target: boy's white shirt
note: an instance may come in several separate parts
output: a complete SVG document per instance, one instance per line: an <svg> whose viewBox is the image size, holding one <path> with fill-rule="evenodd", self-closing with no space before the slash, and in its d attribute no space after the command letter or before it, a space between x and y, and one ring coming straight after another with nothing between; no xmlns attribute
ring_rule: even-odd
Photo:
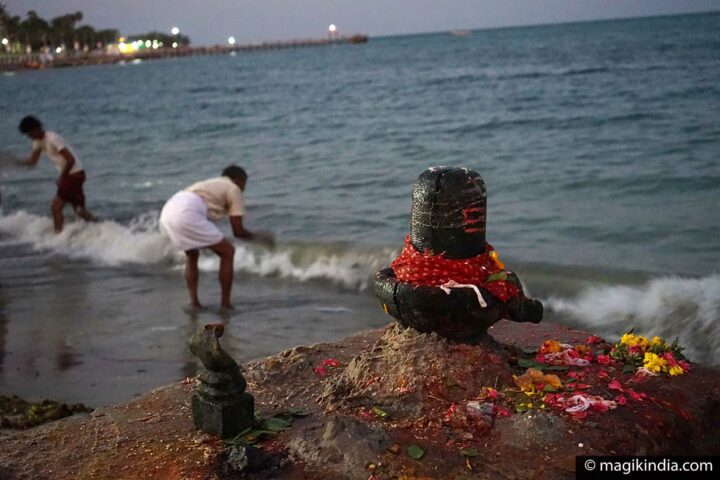
<svg viewBox="0 0 720 480"><path fill-rule="evenodd" d="M33 149L42 151L56 167L58 171L62 172L67 162L66 158L60 153L63 148L67 148L72 153L75 158L75 162L69 173L76 173L82 171L83 168L77 156L65 143L64 139L56 133L51 131L46 131L42 139L33 141Z"/></svg>

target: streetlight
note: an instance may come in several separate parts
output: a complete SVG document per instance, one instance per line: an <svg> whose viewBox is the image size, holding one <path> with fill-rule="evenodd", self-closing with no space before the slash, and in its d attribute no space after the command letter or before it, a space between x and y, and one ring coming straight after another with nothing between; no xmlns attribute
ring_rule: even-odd
<svg viewBox="0 0 720 480"><path fill-rule="evenodd" d="M9 43L9 39L7 38L2 38L2 42L1 40L2 45L7 46Z"/></svg>
<svg viewBox="0 0 720 480"><path fill-rule="evenodd" d="M230 36L228 39L228 43L231 45L235 45L236 41L235 37L234 36Z"/></svg>
<svg viewBox="0 0 720 480"><path fill-rule="evenodd" d="M171 32L172 35L178 35L180 33L180 29L177 27L172 27Z"/></svg>

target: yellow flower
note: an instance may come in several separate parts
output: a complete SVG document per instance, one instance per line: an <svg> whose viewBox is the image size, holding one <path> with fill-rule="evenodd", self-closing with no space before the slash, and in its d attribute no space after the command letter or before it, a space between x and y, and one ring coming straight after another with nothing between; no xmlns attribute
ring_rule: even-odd
<svg viewBox="0 0 720 480"><path fill-rule="evenodd" d="M644 351L648 349L650 345L650 343L646 337L633 334L634 333L627 333L622 335L620 342L621 344L625 344L629 347L638 346Z"/></svg>
<svg viewBox="0 0 720 480"><path fill-rule="evenodd" d="M528 396L532 396L536 394L535 388L534 385L530 384L532 385L527 386L522 389L523 393Z"/></svg>
<svg viewBox="0 0 720 480"><path fill-rule="evenodd" d="M672 376L680 375L684 373L684 370L678 365L674 365L670 367L669 368L668 373Z"/></svg>
<svg viewBox="0 0 720 480"><path fill-rule="evenodd" d="M644 356L644 367L648 370L655 373L659 372L662 370L664 370L667 364L667 360L664 359L655 354L650 352L646 352Z"/></svg>
<svg viewBox="0 0 720 480"><path fill-rule="evenodd" d="M654 336L651 340L650 343L650 347L654 347L658 346L665 347L666 345L662 338L658 336Z"/></svg>
<svg viewBox="0 0 720 480"><path fill-rule="evenodd" d="M643 350L643 351L649 348L650 344L650 343L646 337L641 336L637 336L635 345L639 345Z"/></svg>
<svg viewBox="0 0 720 480"><path fill-rule="evenodd" d="M506 268L505 267L504 263L500 261L499 257L496 251L492 250L494 251L491 251L490 256L493 260L496 265L500 270L504 270Z"/></svg>

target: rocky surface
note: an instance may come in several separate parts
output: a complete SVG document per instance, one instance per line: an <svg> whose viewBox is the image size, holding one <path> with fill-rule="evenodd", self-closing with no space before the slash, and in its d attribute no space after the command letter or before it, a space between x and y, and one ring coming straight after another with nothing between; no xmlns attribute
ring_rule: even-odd
<svg viewBox="0 0 720 480"><path fill-rule="evenodd" d="M29 402L16 396L8 397L0 394L0 432L4 429L12 430L29 428L70 416L79 413L88 413L93 410L82 404L65 404L46 399L39 402Z"/></svg>
<svg viewBox="0 0 720 480"><path fill-rule="evenodd" d="M618 394L607 385L615 378L635 399L607 411L593 411L583 418L543 406L537 397L526 397L513 380L527 370L521 365L546 338L579 345L589 334L550 324L528 325L502 321L491 328L492 338L473 346L454 344L444 339L395 326L364 332L338 342L295 348L246 365L247 390L256 397L256 410L264 427L227 444L193 429L189 406L194 380L161 388L126 404L102 408L85 417L73 417L0 438L0 478L199 479L211 478L365 479L574 478L574 456L581 454L720 454L719 436L720 378L716 369L693 365L690 373L675 377L662 376L639 380L615 365L553 370L569 390L575 374L577 389L609 399ZM273 423L274 414L286 419Z"/></svg>

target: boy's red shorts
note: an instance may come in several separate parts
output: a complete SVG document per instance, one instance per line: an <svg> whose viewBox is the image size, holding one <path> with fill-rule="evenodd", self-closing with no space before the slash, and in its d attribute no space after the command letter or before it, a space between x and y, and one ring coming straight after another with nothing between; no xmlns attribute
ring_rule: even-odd
<svg viewBox="0 0 720 480"><path fill-rule="evenodd" d="M85 207L85 198L83 190L83 184L86 179L85 171L81 171L64 176L61 176L58 186L57 192L57 196L66 203L70 203L74 207Z"/></svg>

